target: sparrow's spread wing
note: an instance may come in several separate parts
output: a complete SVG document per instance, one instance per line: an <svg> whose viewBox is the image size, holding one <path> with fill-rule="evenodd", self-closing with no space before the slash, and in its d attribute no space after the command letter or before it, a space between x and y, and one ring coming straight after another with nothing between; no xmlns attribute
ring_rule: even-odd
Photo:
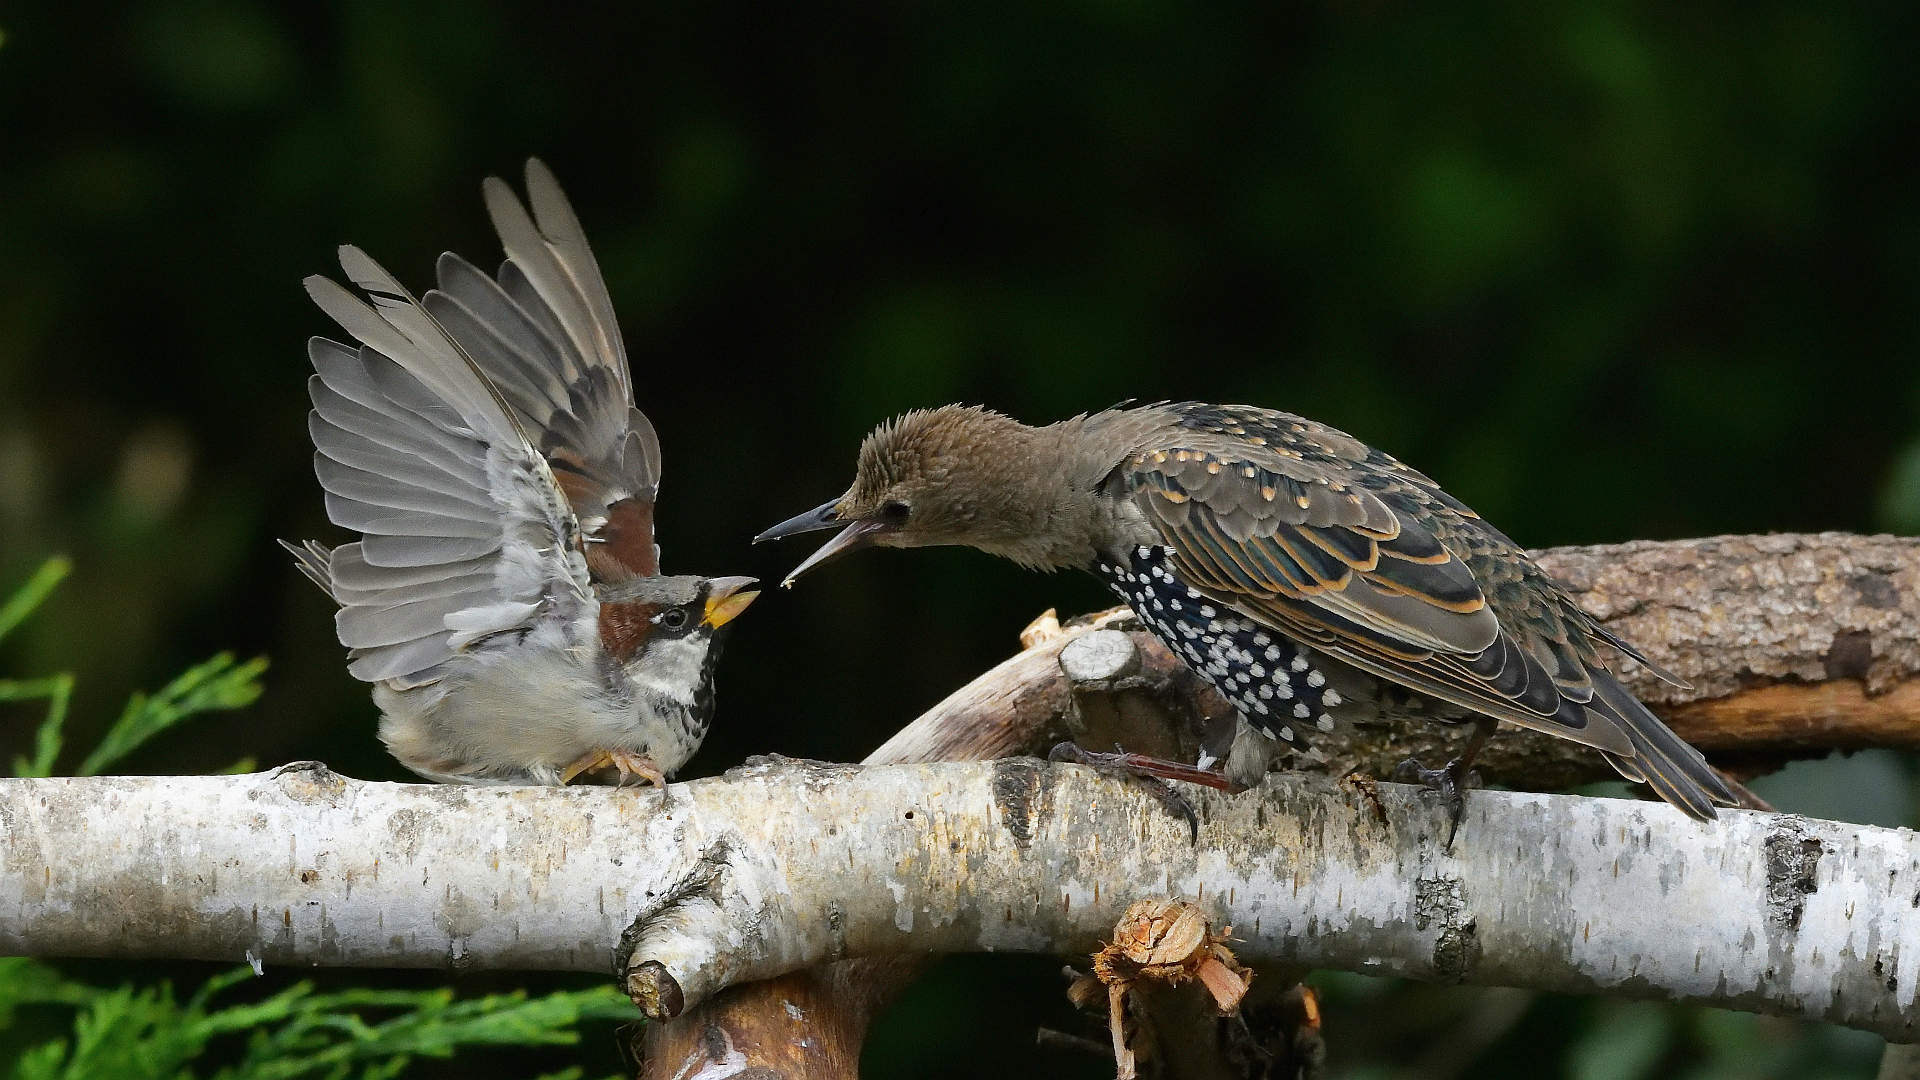
<svg viewBox="0 0 1920 1080"><path fill-rule="evenodd" d="M1135 502L1171 547L1173 567L1188 583L1263 623L1369 672L1484 714L1594 746L1629 766L1681 806L1710 816L1712 807L1687 782L1732 798L1700 758L1623 690L1594 654L1592 622L1508 539L1421 474L1333 429L1265 409L1189 405L1172 407L1182 429L1121 465Z"/></svg>
<svg viewBox="0 0 1920 1080"><path fill-rule="evenodd" d="M302 567L341 603L336 629L353 654L350 670L360 679L418 685L438 678L437 666L477 639L527 627L543 609L568 622L594 601L578 520L535 438L497 385L441 323L358 248L341 248L341 266L372 303L321 276L305 283L317 304L362 344L357 349L316 337L309 346L316 373L309 383L317 470L333 522L362 533L364 539L329 552L313 544L300 553Z"/></svg>
<svg viewBox="0 0 1920 1080"><path fill-rule="evenodd" d="M652 425L634 405L627 361L607 291L582 230L557 182L541 162L528 162L527 179L532 215L505 183L489 178L484 188L488 208L508 257L493 279L453 253L443 254L438 265L439 288L426 294L422 305L496 386L547 461L581 524L595 581L612 582L659 573L651 519L659 481L660 452Z"/></svg>

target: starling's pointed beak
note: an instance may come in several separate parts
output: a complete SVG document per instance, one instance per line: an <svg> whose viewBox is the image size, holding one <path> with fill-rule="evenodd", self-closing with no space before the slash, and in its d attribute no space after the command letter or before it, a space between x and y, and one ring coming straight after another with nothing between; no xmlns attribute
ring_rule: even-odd
<svg viewBox="0 0 1920 1080"><path fill-rule="evenodd" d="M790 588L798 577L815 567L843 553L870 546L877 535L888 531L893 527L884 522L871 520L859 520L854 522L817 550L792 571L782 582L782 588Z"/></svg>
<svg viewBox="0 0 1920 1080"><path fill-rule="evenodd" d="M711 579L702 624L717 630L743 612L759 594L757 590L743 591L746 587L757 582L757 578L738 576Z"/></svg>
<svg viewBox="0 0 1920 1080"><path fill-rule="evenodd" d="M836 510L837 500L791 518L762 532L753 538L754 543L837 527L841 523Z"/></svg>

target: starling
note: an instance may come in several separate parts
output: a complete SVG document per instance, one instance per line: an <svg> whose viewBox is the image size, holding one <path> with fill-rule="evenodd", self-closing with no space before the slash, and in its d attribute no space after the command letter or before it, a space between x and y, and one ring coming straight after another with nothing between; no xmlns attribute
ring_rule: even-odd
<svg viewBox="0 0 1920 1080"><path fill-rule="evenodd" d="M1475 729L1464 751L1439 770L1402 766L1444 793L1457 822L1471 761L1500 720L1593 746L1620 772L1700 820L1735 800L1723 780L1619 683L1601 653L1604 645L1660 671L1584 611L1518 545L1422 474L1341 431L1294 415L1256 407L1190 402L1111 410L1034 428L976 406L914 411L876 429L861 446L855 482L844 496L765 531L757 541L844 525L786 581L843 552L865 547L971 546L1037 569L1083 567L1103 580L1161 640L1237 708L1242 724L1225 772L1246 782L1266 769L1243 764L1257 746L1305 749L1311 731L1330 731L1351 700L1355 669L1468 712Z"/></svg>
<svg viewBox="0 0 1920 1080"><path fill-rule="evenodd" d="M372 684L384 743L406 767L435 782L564 785L580 773L608 769L661 784L697 750L711 720L713 671L723 630L754 598L749 577L662 576L652 528L661 454L652 424L634 405L630 372L608 294L577 219L551 173L535 159L525 174L533 213L496 177L482 190L507 258L493 278L451 252L439 257L438 288L417 300L358 248L340 248L341 267L372 303L320 275L306 279L307 291L361 346L311 338L310 428L329 518L363 537L331 550L311 541L292 550L301 570L341 605L335 623L353 675Z"/></svg>

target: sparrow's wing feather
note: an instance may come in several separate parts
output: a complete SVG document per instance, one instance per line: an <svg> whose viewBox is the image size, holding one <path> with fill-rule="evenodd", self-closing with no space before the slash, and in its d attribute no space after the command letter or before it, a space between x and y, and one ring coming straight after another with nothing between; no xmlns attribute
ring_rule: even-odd
<svg viewBox="0 0 1920 1080"><path fill-rule="evenodd" d="M310 575L323 570L329 592L341 605L335 627L354 657L349 669L359 678L418 685L438 678L439 666L469 644L494 634L525 628L545 608L567 620L593 601L577 522L550 467L505 396L462 346L386 272L355 248L342 249L342 267L367 291L371 304L326 279L308 279L309 292L362 344L358 350L317 338L309 348L316 373L310 384L316 464L331 520L364 536L320 558L311 548L300 562Z"/></svg>
<svg viewBox="0 0 1920 1080"><path fill-rule="evenodd" d="M594 581L615 582L659 572L651 516L658 489L660 454L652 424L634 407L627 361L605 285L575 216L550 173L536 159L527 166L532 214L503 182L493 178L484 185L488 208L508 257L495 280L453 254L439 260L439 288L423 297L423 306L493 382L548 463L581 524Z"/></svg>

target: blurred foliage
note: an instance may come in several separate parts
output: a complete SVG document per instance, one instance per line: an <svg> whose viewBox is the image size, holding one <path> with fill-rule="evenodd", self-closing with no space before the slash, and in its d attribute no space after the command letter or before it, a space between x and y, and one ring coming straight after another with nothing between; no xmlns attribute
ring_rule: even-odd
<svg viewBox="0 0 1920 1080"><path fill-rule="evenodd" d="M303 981L255 1002L213 1006L218 995L256 974L245 966L208 981L186 1003L177 1002L169 984L105 990L61 979L51 968L24 958L0 959L0 1010L29 1005L58 1005L77 1009L71 1039L55 1039L21 1053L10 1074L18 1080L185 1080L202 1075L222 1080L382 1080L406 1074L415 1057L450 1058L462 1047L509 1045L572 1045L580 1039L575 1026L583 1020L636 1020L638 1011L611 986L528 999L523 992L456 1001L451 990L405 991L365 989L318 995ZM544 1080L579 1080L581 1069L574 1067L548 1074ZM231 1064L208 1060L218 1048L239 1059ZM234 1048L220 1046L222 1038L239 1042Z"/></svg>
<svg viewBox="0 0 1920 1080"><path fill-rule="evenodd" d="M1532 546L1748 531L1920 527L1920 65L1912 64L1920 8L1900 3L1312 3L660 4L195 0L84 5L0 1L0 580L22 580L48 549L74 553L68 600L0 643L0 670L87 672L83 684L0 707L20 755L51 706L88 742L114 726L116 702L222 649L279 659L253 725L149 743L127 760L149 770L214 771L242 749L266 763L317 757L360 777L406 779L378 746L366 690L346 676L325 600L293 572L272 537L341 539L324 519L303 422L304 336L335 332L298 288L352 240L417 286L442 248L494 259L477 181L541 154L566 182L603 262L647 409L667 451L661 538L670 569L778 578L806 545L748 546L751 534L842 489L861 432L898 409L967 399L1041 422L1129 397L1249 401L1332 422L1412 462ZM1004 653L1035 611L1105 605L1091 580L1037 576L969 552L937 550L850 558L757 605L729 645L717 726L689 774L712 773L753 752L849 760ZM878 1037L874 1075L973 1075L972 1031L1017 1030L1057 1006L1058 986L971 959L952 963ZM1500 1076L1495 1062L1588 1069L1572 1048L1614 1022L1606 1005L1545 999L1458 1074ZM1858 758L1799 766L1780 782L1857 821L1911 814L1909 761ZM1332 1012L1331 1030L1381 1031L1386 1005L1432 1021L1398 1045L1402 1071L1456 1022L1444 990L1395 987ZM1773 1076L1864 1075L1846 1056L1780 1051ZM996 1042L995 1073L1053 1072L1061 1063ZM1704 1045L1701 1023L1674 1014L1659 1047ZM1683 1076L1703 1059L1663 1048L1644 1075Z"/></svg>
<svg viewBox="0 0 1920 1080"><path fill-rule="evenodd" d="M16 1080L181 1080L203 1074L226 1080L296 1080L307 1077L377 1080L400 1076L416 1057L448 1058L465 1045L551 1046L576 1044L581 1020L639 1021L639 1011L611 985L529 999L523 991L458 1001L447 988L422 991L363 989L316 995L312 982L298 982L256 1001L212 1008L216 996L262 972L245 966L211 978L185 1003L176 1002L170 983L108 990L64 978L54 967L26 958L0 958L0 1032L12 1027L16 1008L51 1005L74 1011L70 1035L39 1042L0 1038L0 1057ZM242 708L260 697L264 658L237 666L224 654L192 669L151 697L136 693L105 739L86 759L77 775L97 775L145 742L199 712ZM71 568L66 558L50 559L0 607L0 638L32 614ZM62 745L62 696L38 729L36 759L17 758L14 776L47 776ZM27 699L30 693L8 693L37 683L0 680L0 701ZM583 1070L576 1066L550 1075L551 1080L578 1080ZM222 1037L245 1038L241 1047L222 1046ZM74 678L64 673L57 684L70 693Z"/></svg>

